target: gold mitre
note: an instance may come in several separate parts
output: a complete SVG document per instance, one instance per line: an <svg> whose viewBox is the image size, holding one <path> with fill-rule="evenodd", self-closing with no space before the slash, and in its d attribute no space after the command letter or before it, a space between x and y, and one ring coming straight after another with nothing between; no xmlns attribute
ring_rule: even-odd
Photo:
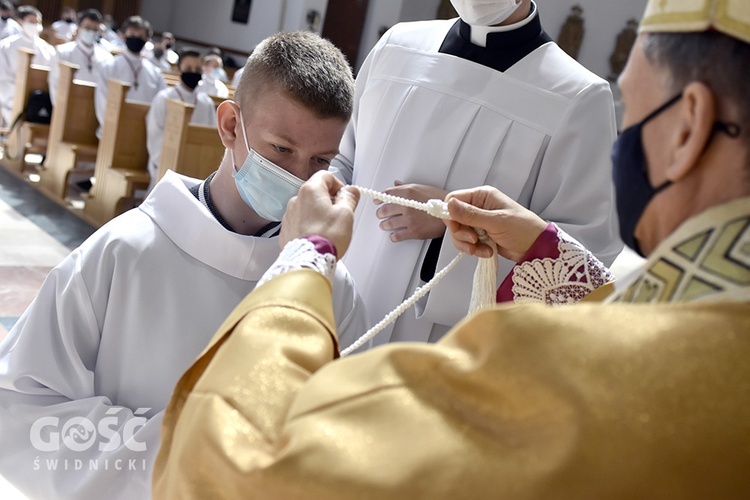
<svg viewBox="0 0 750 500"><path fill-rule="evenodd" d="M641 32L695 32L715 30L750 44L750 0L649 0L639 30Z"/></svg>

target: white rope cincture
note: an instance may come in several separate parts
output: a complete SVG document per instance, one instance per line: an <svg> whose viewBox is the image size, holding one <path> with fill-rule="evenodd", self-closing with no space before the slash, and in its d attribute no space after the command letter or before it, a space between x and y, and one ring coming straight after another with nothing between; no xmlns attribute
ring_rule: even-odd
<svg viewBox="0 0 750 500"><path fill-rule="evenodd" d="M436 199L431 199L424 203L383 193L365 187L354 186L364 195L377 200L423 211L435 217L443 219L450 219L450 215L447 207L447 203L442 200Z"/></svg>
<svg viewBox="0 0 750 500"><path fill-rule="evenodd" d="M427 283L417 288L411 296L405 300L368 331L340 353L342 358L361 347L384 329L429 292L440 280L452 270L465 254L462 252L457 255ZM470 314L495 303L496 289L497 257L493 254L492 258L480 258L475 272L473 289L469 309ZM398 205L419 210L441 219L450 219L447 203L442 200L432 199L424 203L383 193L364 187L355 186L362 195L384 202ZM475 228L481 241L489 245L496 252L495 244L487 236L484 230Z"/></svg>
<svg viewBox="0 0 750 500"><path fill-rule="evenodd" d="M440 271L427 283L417 288L412 295L384 317L384 318L360 337L352 344L341 352L342 357L347 355L356 350L373 338L392 322L423 297L448 273L452 270L465 254L459 252L447 266Z"/></svg>

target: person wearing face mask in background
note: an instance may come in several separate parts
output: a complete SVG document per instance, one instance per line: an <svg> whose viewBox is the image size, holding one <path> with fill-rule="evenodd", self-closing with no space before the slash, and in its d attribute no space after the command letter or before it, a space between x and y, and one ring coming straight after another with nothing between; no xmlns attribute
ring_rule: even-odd
<svg viewBox="0 0 750 500"><path fill-rule="evenodd" d="M103 21L100 27L101 40L100 41L104 47L109 49L112 48L125 48L125 42L115 29L115 24L111 15L105 14L103 17Z"/></svg>
<svg viewBox="0 0 750 500"><path fill-rule="evenodd" d="M16 117L11 117L16 76L18 69L18 49L23 47L34 52L31 63L39 66L50 67L51 61L54 55L54 48L39 36L42 30L42 16L39 10L31 6L20 6L17 11L17 15L24 33L10 36L0 40L0 109L4 126L9 126Z"/></svg>
<svg viewBox="0 0 750 500"><path fill-rule="evenodd" d="M48 80L50 96L53 106L55 102L60 71L58 62L63 61L73 63L79 67L74 76L76 80L94 83L99 81L98 73L103 65L107 64L113 59L112 55L97 42L99 35L99 27L102 18L100 12L94 8L80 12L78 20L78 30L75 37L75 41L55 46L55 54L52 60Z"/></svg>
<svg viewBox="0 0 750 500"><path fill-rule="evenodd" d="M224 68L224 66L228 60L233 59L230 57L225 58L222 51L219 47L212 47L207 50L207 55L215 55L219 57L222 61L215 73L219 80L225 83L229 83L230 80Z"/></svg>
<svg viewBox="0 0 750 500"><path fill-rule="evenodd" d="M304 256L273 265L267 278L238 306L177 386L163 418L162 446L154 468L155 499L227 499L244 497L298 499L646 499L749 499L750 427L750 217L750 94L745 90L750 59L750 12L742 3L723 0L649 0L635 46L620 80L624 102L623 133L612 150L619 217L625 241L635 241L649 260L630 284L624 283L609 304L583 303L559 307L513 304L483 310L460 324L434 346L400 342L344 359L336 359L336 331L330 320L330 286L320 273L306 269ZM463 250L490 255L473 228L483 228L506 256L516 261L538 245L534 238L547 230L547 223L491 186L458 191L447 196L452 240ZM289 244L312 234L328 239L340 254L347 251L357 193L326 172L311 178L288 208L280 237ZM570 273L566 286L581 289L575 273ZM568 246L586 257L579 244ZM273 379L274 391L261 391Z"/></svg>
<svg viewBox="0 0 750 500"><path fill-rule="evenodd" d="M155 36L151 41L147 43L141 53L142 57L146 58L163 72L172 70L172 67L167 60L164 48L164 42L161 36Z"/></svg>
<svg viewBox="0 0 750 500"><path fill-rule="evenodd" d="M217 111L218 133L227 149L216 172L203 181L168 172L139 207L118 216L102 227L49 274L37 297L0 346L0 474L31 498L149 499L152 463L158 449L162 414L177 379L205 347L215 330L280 254L279 223L290 198L310 175L326 168L336 151L353 106L353 75L343 55L334 45L311 33L281 33L262 42L254 52L233 101L224 101ZM103 434L83 452L65 448L44 452L34 447L32 423L42 417L59 419L61 425L78 416L115 431L122 440L109 439ZM346 269L327 258L313 263L333 277L335 319L344 343L354 340L366 327L365 315ZM319 241L311 239L297 251L313 254ZM55 471L45 465L54 458L60 465ZM82 469L72 469L76 458L85 464ZM65 458L72 464L67 471L63 467ZM184 77L193 86L195 76Z"/></svg>
<svg viewBox="0 0 750 500"><path fill-rule="evenodd" d="M51 27L54 31L56 36L63 41L67 41L71 40L75 37L77 30L76 19L77 21L77 14L75 9L70 7L63 8L61 19L52 23Z"/></svg>
<svg viewBox="0 0 750 500"><path fill-rule="evenodd" d="M13 18L15 9L10 0L0 0L0 39L2 39L12 35L19 34L23 31L19 23Z"/></svg>
<svg viewBox="0 0 750 500"><path fill-rule="evenodd" d="M163 71L172 71L177 64L179 56L172 48L174 45L175 39L172 33L166 32L154 40L153 46L150 51L149 60Z"/></svg>
<svg viewBox="0 0 750 500"><path fill-rule="evenodd" d="M150 104L158 92L164 89L166 85L161 70L140 54L145 45L152 35L152 31L150 23L139 16L132 16L124 21L121 28L127 49L122 53L116 56L108 63L102 66L95 94L95 101L96 115L100 125L96 136L101 137L101 127L104 123L108 90L107 80L111 78L132 84L126 95L128 101L145 103Z"/></svg>
<svg viewBox="0 0 750 500"><path fill-rule="evenodd" d="M609 84L580 65L555 44L542 28L539 9L532 0L451 0L460 19L400 23L389 30L370 52L357 76L355 110L332 170L347 182L419 201L444 197L447 191L483 185L494 186L581 241L605 264L611 264L624 246L618 238L608 149L616 135L614 106ZM351 247L345 259L375 323L442 268L458 253L448 238L443 238L445 225L426 214L395 205L375 205L371 200L358 208ZM467 314L476 259L465 259L426 297L374 340L375 345L391 341L435 341ZM514 263L501 258L497 279L504 280Z"/></svg>
<svg viewBox="0 0 750 500"><path fill-rule="evenodd" d="M226 98L230 95L227 86L221 80L220 70L222 70L223 63L220 56L213 54L206 54L203 59L203 78L197 92L205 93L211 96Z"/></svg>
<svg viewBox="0 0 750 500"><path fill-rule="evenodd" d="M195 91L202 77L200 53L187 49L181 53L178 65L181 81L177 85L164 89L156 95L146 116L147 144L149 155L148 171L151 176L151 180L148 190L152 189L156 183L162 149L162 143L167 111L166 99L173 99L188 103L194 106L194 110L191 116L190 123L215 127L217 125L215 107L212 98L204 93L200 93Z"/></svg>

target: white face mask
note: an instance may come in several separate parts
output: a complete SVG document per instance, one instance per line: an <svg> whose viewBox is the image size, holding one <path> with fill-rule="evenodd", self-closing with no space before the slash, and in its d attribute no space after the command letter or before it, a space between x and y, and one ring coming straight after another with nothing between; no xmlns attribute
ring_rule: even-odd
<svg viewBox="0 0 750 500"><path fill-rule="evenodd" d="M24 22L22 27L24 31L28 36L33 38L37 36L42 30L41 24L37 23L32 23Z"/></svg>
<svg viewBox="0 0 750 500"><path fill-rule="evenodd" d="M451 0L451 3L463 21L470 25L481 26L490 26L501 23L513 14L520 4L522 0Z"/></svg>
<svg viewBox="0 0 750 500"><path fill-rule="evenodd" d="M98 36L98 32L93 30L86 29L82 29L79 33L79 38L81 42L89 46L93 45L97 40Z"/></svg>

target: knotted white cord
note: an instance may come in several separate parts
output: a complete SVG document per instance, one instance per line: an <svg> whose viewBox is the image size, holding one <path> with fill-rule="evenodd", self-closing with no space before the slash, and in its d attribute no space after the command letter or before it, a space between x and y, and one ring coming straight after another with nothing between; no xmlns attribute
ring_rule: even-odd
<svg viewBox="0 0 750 500"><path fill-rule="evenodd" d="M353 343L341 352L342 357L346 356L359 348L374 337L430 291L440 280L452 270L465 254L461 252L446 266L440 271L427 283L417 288L412 295L404 301ZM474 286L470 303L469 314L495 303L497 259L493 253L493 258L485 259L480 259L474 276ZM443 219L450 219L447 203L437 199L432 199L424 203L383 193L367 188L356 186L361 194L377 200L423 211L435 217ZM487 244L496 252L495 244L487 236L485 230L475 229L481 241Z"/></svg>
<svg viewBox="0 0 750 500"><path fill-rule="evenodd" d="M390 203L423 211L437 218L446 219L450 219L450 215L447 207L447 203L442 200L436 199L431 199L424 203L413 200L395 196L380 192L367 188L356 186L361 194L386 203Z"/></svg>

